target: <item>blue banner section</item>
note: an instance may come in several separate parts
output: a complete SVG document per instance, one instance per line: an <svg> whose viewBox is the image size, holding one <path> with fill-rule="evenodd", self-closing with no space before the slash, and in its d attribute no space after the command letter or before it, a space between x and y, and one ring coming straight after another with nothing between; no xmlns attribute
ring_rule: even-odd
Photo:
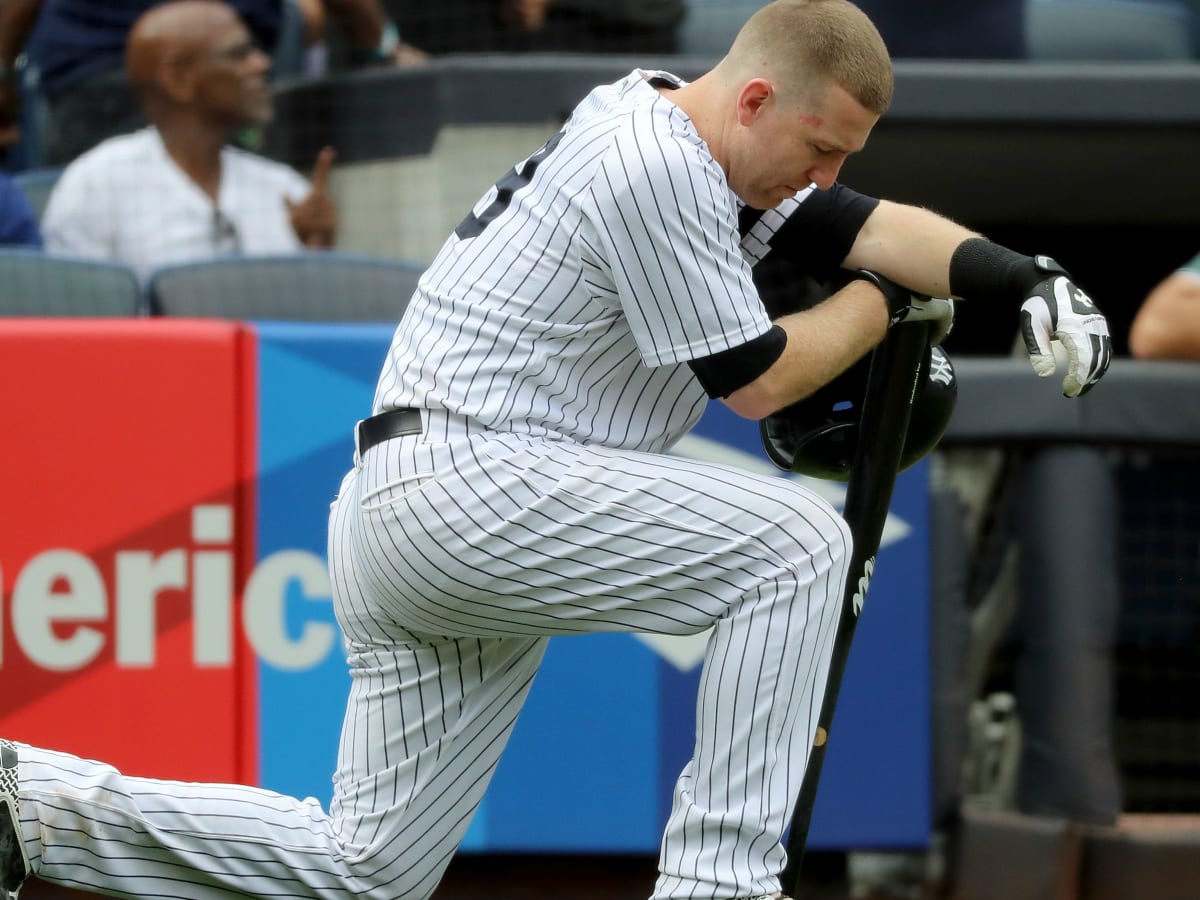
<svg viewBox="0 0 1200 900"><path fill-rule="evenodd" d="M258 337L259 429L258 544L260 577L282 579L284 639L259 661L260 774L263 786L328 803L348 680L323 572L328 506L353 458L353 423L369 414L374 385L393 329L386 326L258 323ZM691 753L703 640L623 635L554 638L492 786L463 844L468 851L656 852L676 778ZM810 836L812 849L926 846L930 829L929 551L925 467L922 463L899 478L887 530L841 692ZM757 427L715 403L677 452L772 472L759 443ZM807 482L838 506L843 485Z"/></svg>
<svg viewBox="0 0 1200 900"><path fill-rule="evenodd" d="M373 392L391 331L377 326L318 326L262 322L254 327L258 337L258 516L257 543L260 567L267 558L283 553L282 577L289 576L282 615L295 652L259 662L259 769L261 785L298 797L315 796L328 807L343 709L350 682L330 600L326 562L327 516L342 477L353 462L353 428L356 421L369 415ZM324 578L314 596L306 587L320 569Z"/></svg>

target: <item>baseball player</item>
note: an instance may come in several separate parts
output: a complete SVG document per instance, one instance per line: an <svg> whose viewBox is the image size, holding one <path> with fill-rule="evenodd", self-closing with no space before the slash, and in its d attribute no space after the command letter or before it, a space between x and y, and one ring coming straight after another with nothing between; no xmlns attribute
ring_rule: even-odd
<svg viewBox="0 0 1200 900"><path fill-rule="evenodd" d="M1054 372L1053 339L1068 348L1065 394L1082 394L1103 374L1111 349L1105 319L1051 259L1022 257L930 212L859 195L836 182L844 158L860 149L890 101L893 79L886 48L868 19L847 0L777 0L754 14L719 65L692 83L641 69L587 95L558 134L501 178L456 228L426 272L400 323L379 380L372 416L358 425L356 459L331 510L329 549L334 599L353 677L330 808L248 787L167 783L124 776L109 766L23 745L3 745L0 827L4 888L15 889L24 873L128 897L423 898L432 894L487 787L551 636L607 631L691 634L713 626L699 685L694 753L678 778L652 897L735 900L776 896L785 855L780 842L808 759L849 559L849 529L828 502L790 481L665 455L714 397L754 420L797 400L865 354L905 317L949 321L951 303L915 297L978 297L1023 308L1026 340L1039 373ZM843 267L859 274L826 302L771 320L751 277L756 261L783 252L817 276Z"/></svg>

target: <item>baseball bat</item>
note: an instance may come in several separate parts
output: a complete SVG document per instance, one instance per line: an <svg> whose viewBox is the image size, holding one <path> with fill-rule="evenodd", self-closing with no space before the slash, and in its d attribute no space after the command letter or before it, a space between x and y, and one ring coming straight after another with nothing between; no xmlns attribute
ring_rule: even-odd
<svg viewBox="0 0 1200 900"><path fill-rule="evenodd" d="M823 696L809 761L804 775L786 841L787 864L781 879L785 895L796 897L800 869L837 700L857 622L872 574L900 465L920 368L930 340L930 323L922 322L897 324L873 351L843 512L853 537L851 560L836 633L826 688Z"/></svg>

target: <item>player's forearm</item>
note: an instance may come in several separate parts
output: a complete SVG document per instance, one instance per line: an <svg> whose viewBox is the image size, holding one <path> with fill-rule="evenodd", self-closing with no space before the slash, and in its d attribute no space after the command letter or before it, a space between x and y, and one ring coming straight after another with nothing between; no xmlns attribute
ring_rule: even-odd
<svg viewBox="0 0 1200 900"><path fill-rule="evenodd" d="M878 288L866 281L856 280L817 306L777 318L774 323L787 332L787 342L782 354L769 369L752 382L729 395L724 402L738 415L751 419L760 419L805 397L843 371L877 345L885 335L888 322L887 304Z"/></svg>
<svg viewBox="0 0 1200 900"><path fill-rule="evenodd" d="M942 216L921 208L882 200L863 225L844 263L845 268L868 269L882 274L916 293L937 297L950 297L950 262L956 249L966 240L979 234Z"/></svg>

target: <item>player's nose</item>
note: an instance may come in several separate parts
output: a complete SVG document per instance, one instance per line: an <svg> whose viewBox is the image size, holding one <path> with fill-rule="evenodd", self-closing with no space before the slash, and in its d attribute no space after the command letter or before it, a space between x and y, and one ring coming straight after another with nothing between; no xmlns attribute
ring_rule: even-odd
<svg viewBox="0 0 1200 900"><path fill-rule="evenodd" d="M814 166L806 173L809 180L823 190L830 188L836 181L840 172L841 162L833 163L824 163Z"/></svg>
<svg viewBox="0 0 1200 900"><path fill-rule="evenodd" d="M836 154L827 154L813 165L807 174L811 182L816 184L820 189L827 189L835 183L848 154L840 153Z"/></svg>

